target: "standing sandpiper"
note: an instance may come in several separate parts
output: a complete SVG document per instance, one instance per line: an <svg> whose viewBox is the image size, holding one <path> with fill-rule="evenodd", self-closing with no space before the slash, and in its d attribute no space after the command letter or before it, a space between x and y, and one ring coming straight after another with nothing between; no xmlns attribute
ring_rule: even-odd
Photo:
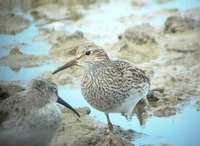
<svg viewBox="0 0 200 146"><path fill-rule="evenodd" d="M74 65L78 65L84 68L84 74L81 83L81 87L82 93L85 98L89 104L100 111L104 112L107 118L107 120L110 131L112 131L113 127L111 122L109 118L109 113L121 113L128 118L132 118L134 108L138 102L143 98L148 105L146 97L149 91L150 87L150 83L149 78L145 75L144 71L134 66L127 62L123 61L114 61L110 60L108 56L104 50L100 48L90 49L87 48L78 52L76 57L64 65L60 67L52 73L54 74L69 67Z"/></svg>
<svg viewBox="0 0 200 146"><path fill-rule="evenodd" d="M29 89L22 92L20 92L15 95L9 97L0 102L0 142L2 146L43 146L47 146L51 140L58 126L61 121L61 111L56 102L60 103L71 110L79 116L79 114L67 103L59 97L57 92L57 88L55 84L44 80L33 80L32 84Z"/></svg>

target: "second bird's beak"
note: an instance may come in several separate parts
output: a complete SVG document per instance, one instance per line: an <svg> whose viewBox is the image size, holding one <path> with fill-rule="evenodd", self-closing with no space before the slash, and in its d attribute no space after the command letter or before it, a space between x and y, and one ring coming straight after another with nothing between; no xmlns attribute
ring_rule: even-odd
<svg viewBox="0 0 200 146"><path fill-rule="evenodd" d="M62 99L63 98L58 97L57 102L62 105L74 112L79 118L80 116L80 114L70 105Z"/></svg>
<svg viewBox="0 0 200 146"><path fill-rule="evenodd" d="M73 59L62 66L57 68L52 74L56 74L58 72L70 67L76 65L77 63L77 59L78 59L81 57ZM61 98L58 96L57 102L68 108L72 111L79 117L80 117L80 114L70 105Z"/></svg>
<svg viewBox="0 0 200 146"><path fill-rule="evenodd" d="M78 58L73 59L62 66L57 68L52 74L56 74L56 73L61 71L72 66L77 65L78 62L76 61L82 57L78 57ZM70 105L61 98L58 96L57 102L63 105L71 110L79 117L80 117L79 113Z"/></svg>

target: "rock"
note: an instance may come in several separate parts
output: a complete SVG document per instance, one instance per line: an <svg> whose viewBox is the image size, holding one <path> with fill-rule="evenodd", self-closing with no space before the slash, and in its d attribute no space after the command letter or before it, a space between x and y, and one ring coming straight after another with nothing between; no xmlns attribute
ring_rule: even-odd
<svg viewBox="0 0 200 146"><path fill-rule="evenodd" d="M184 14L184 18L185 17L191 18L199 22L200 22L200 8L193 8L195 9L190 9L184 12L183 16Z"/></svg>
<svg viewBox="0 0 200 146"><path fill-rule="evenodd" d="M78 111L84 115L89 115L91 111L89 107L81 107L83 108L79 108Z"/></svg>
<svg viewBox="0 0 200 146"><path fill-rule="evenodd" d="M30 26L30 21L25 18L24 17L13 14L10 14L6 15L0 15L0 33L9 34L15 34L22 31L27 28L28 28L29 24Z"/></svg>
<svg viewBox="0 0 200 146"><path fill-rule="evenodd" d="M173 1L175 0L156 0L157 3L161 4Z"/></svg>
<svg viewBox="0 0 200 146"><path fill-rule="evenodd" d="M165 25L164 32L167 33L171 33L182 32L195 29L195 28L200 26L199 22L198 22L193 19L189 17L173 16L169 16L171 17L168 17L165 23Z"/></svg>
<svg viewBox="0 0 200 146"><path fill-rule="evenodd" d="M148 4L148 0L132 0L132 5L136 7L142 7Z"/></svg>
<svg viewBox="0 0 200 146"><path fill-rule="evenodd" d="M0 58L0 65L7 66L8 66L13 69L17 71L18 70L20 70L20 68L25 67L31 67L38 66L43 63L46 62L48 62L50 59L50 57L44 56L36 56L32 55L24 54L18 49L20 48L15 48L13 49L12 49L10 53L7 56Z"/></svg>
<svg viewBox="0 0 200 146"><path fill-rule="evenodd" d="M113 44L113 45L111 48L112 52L114 50L118 50L118 57L123 59L131 61L134 63L145 63L158 57L160 53L160 49L156 40L156 39L158 35L158 31L148 24L143 24L141 25L129 28L122 34L118 36L119 39L117 43Z"/></svg>
<svg viewBox="0 0 200 146"><path fill-rule="evenodd" d="M140 101L136 106L134 110L134 112L136 115L141 126L144 126L146 124L147 120L149 117L149 116L145 107L147 105L143 102L145 101ZM149 101L150 105L152 105L151 101L150 103Z"/></svg>
<svg viewBox="0 0 200 146"><path fill-rule="evenodd" d="M37 18L46 18L52 20L61 20L67 18L68 11L65 6L58 4L46 4L44 5L43 5L35 9L31 12L34 17Z"/></svg>
<svg viewBox="0 0 200 146"><path fill-rule="evenodd" d="M154 115L158 117L166 117L171 116L176 114L176 108L174 107L164 107L160 109L159 109L155 111L154 110Z"/></svg>
<svg viewBox="0 0 200 146"><path fill-rule="evenodd" d="M155 102L159 100L159 98L158 98L160 94L163 94L164 92L164 88L158 88L154 89L150 90L150 91L147 95L148 102L149 101Z"/></svg>
<svg viewBox="0 0 200 146"><path fill-rule="evenodd" d="M46 2L45 5L41 5L38 7L34 9L33 9L31 13L36 20L41 20L43 19L47 21L55 21L67 19L70 20L75 20L73 21L79 20L82 16L82 14L74 8L73 8L76 3L76 2L69 3L67 1L66 4L62 4L66 2L62 1L62 2L52 3Z"/></svg>
<svg viewBox="0 0 200 146"><path fill-rule="evenodd" d="M177 8L161 8L163 9L158 9L151 12L147 14L148 16L149 17L153 19L154 20L148 20L150 21L154 21L156 18L161 17L165 17L180 15L181 13L181 11ZM162 23L160 22L159 22L160 24Z"/></svg>
<svg viewBox="0 0 200 146"><path fill-rule="evenodd" d="M114 134L110 135L107 131L107 126L102 123L98 122L91 118L86 114L85 116L84 111L82 114L81 110L78 109L79 113L80 113L81 117L80 119L76 119L78 118L72 115L74 114L66 110L63 113L63 118L62 123L58 129L55 136L52 141L50 145L51 146L66 146L64 145L71 146L103 146L112 144L113 146L117 144L117 145L121 146L123 143L128 144L131 146L133 146L127 142L131 140L126 138L129 137L133 137L134 132L132 131L127 131L120 129L122 128L116 127L114 129Z"/></svg>
<svg viewBox="0 0 200 146"><path fill-rule="evenodd" d="M96 47L97 46L93 43L88 41L84 36L82 32L78 31L75 32L71 34L65 34L57 32L53 32L49 35L56 34L52 36L55 38L49 38L49 40L50 40L54 39L53 44L53 46L50 53L52 56L59 57L59 58L63 56L66 61L66 56L70 57L75 55L77 50L80 48L85 47L92 47L92 46Z"/></svg>
<svg viewBox="0 0 200 146"><path fill-rule="evenodd" d="M46 23L51 22L55 20L57 21L60 20L71 20L76 21L82 18L83 14L82 10L86 9L86 10L92 5L99 3L104 3L104 1L91 0L77 0L73 1L65 0L55 0L39 0L32 2L33 8L31 12L31 13L36 20L39 21L43 19Z"/></svg>
<svg viewBox="0 0 200 146"><path fill-rule="evenodd" d="M133 146L133 144L126 142L119 136L117 135L115 135L111 133L111 134L105 137L102 141L97 144L97 146Z"/></svg>
<svg viewBox="0 0 200 146"><path fill-rule="evenodd" d="M155 36L152 35L153 27L148 24L144 24L142 25L129 28L125 31L123 35L124 37L125 38L130 41L138 45L140 45L150 43L156 43L156 41Z"/></svg>
<svg viewBox="0 0 200 146"><path fill-rule="evenodd" d="M23 54L20 50L20 49L16 47L12 49L9 54L12 55L22 55Z"/></svg>

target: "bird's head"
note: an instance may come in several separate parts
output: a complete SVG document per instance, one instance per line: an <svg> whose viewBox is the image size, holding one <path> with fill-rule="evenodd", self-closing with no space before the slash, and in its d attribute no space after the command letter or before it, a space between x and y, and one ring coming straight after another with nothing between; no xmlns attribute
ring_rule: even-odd
<svg viewBox="0 0 200 146"><path fill-rule="evenodd" d="M67 63L62 66L57 68L53 73L54 74L61 71L65 69L73 66L76 65L80 66L84 68L87 68L96 63L106 61L110 61L109 57L108 56L104 50L100 48L83 48L85 49L81 49L76 52L76 56L71 60L67 62Z"/></svg>
<svg viewBox="0 0 200 146"><path fill-rule="evenodd" d="M35 79L32 81L31 90L35 90L42 96L39 96L37 97L42 99L38 99L40 103L40 104L44 104L52 102L59 102L57 103L61 104L67 108L71 110L78 116L80 116L78 112L70 105L61 98L59 97L57 88L56 84L46 80L36 79Z"/></svg>

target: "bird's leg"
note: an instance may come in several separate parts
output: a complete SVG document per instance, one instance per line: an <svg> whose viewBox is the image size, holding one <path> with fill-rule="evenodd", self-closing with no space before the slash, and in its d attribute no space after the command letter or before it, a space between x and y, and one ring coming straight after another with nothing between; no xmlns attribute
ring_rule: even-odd
<svg viewBox="0 0 200 146"><path fill-rule="evenodd" d="M105 113L107 120L109 129L108 140L108 144L111 145L118 145L120 143L121 146L126 146L126 142L123 140L124 139L120 137L122 136L114 134L113 130L113 126L110 120L109 115L108 113Z"/></svg>
<svg viewBox="0 0 200 146"><path fill-rule="evenodd" d="M110 120L109 115L108 113L105 113L107 119L108 127L110 132L113 132L113 126Z"/></svg>

